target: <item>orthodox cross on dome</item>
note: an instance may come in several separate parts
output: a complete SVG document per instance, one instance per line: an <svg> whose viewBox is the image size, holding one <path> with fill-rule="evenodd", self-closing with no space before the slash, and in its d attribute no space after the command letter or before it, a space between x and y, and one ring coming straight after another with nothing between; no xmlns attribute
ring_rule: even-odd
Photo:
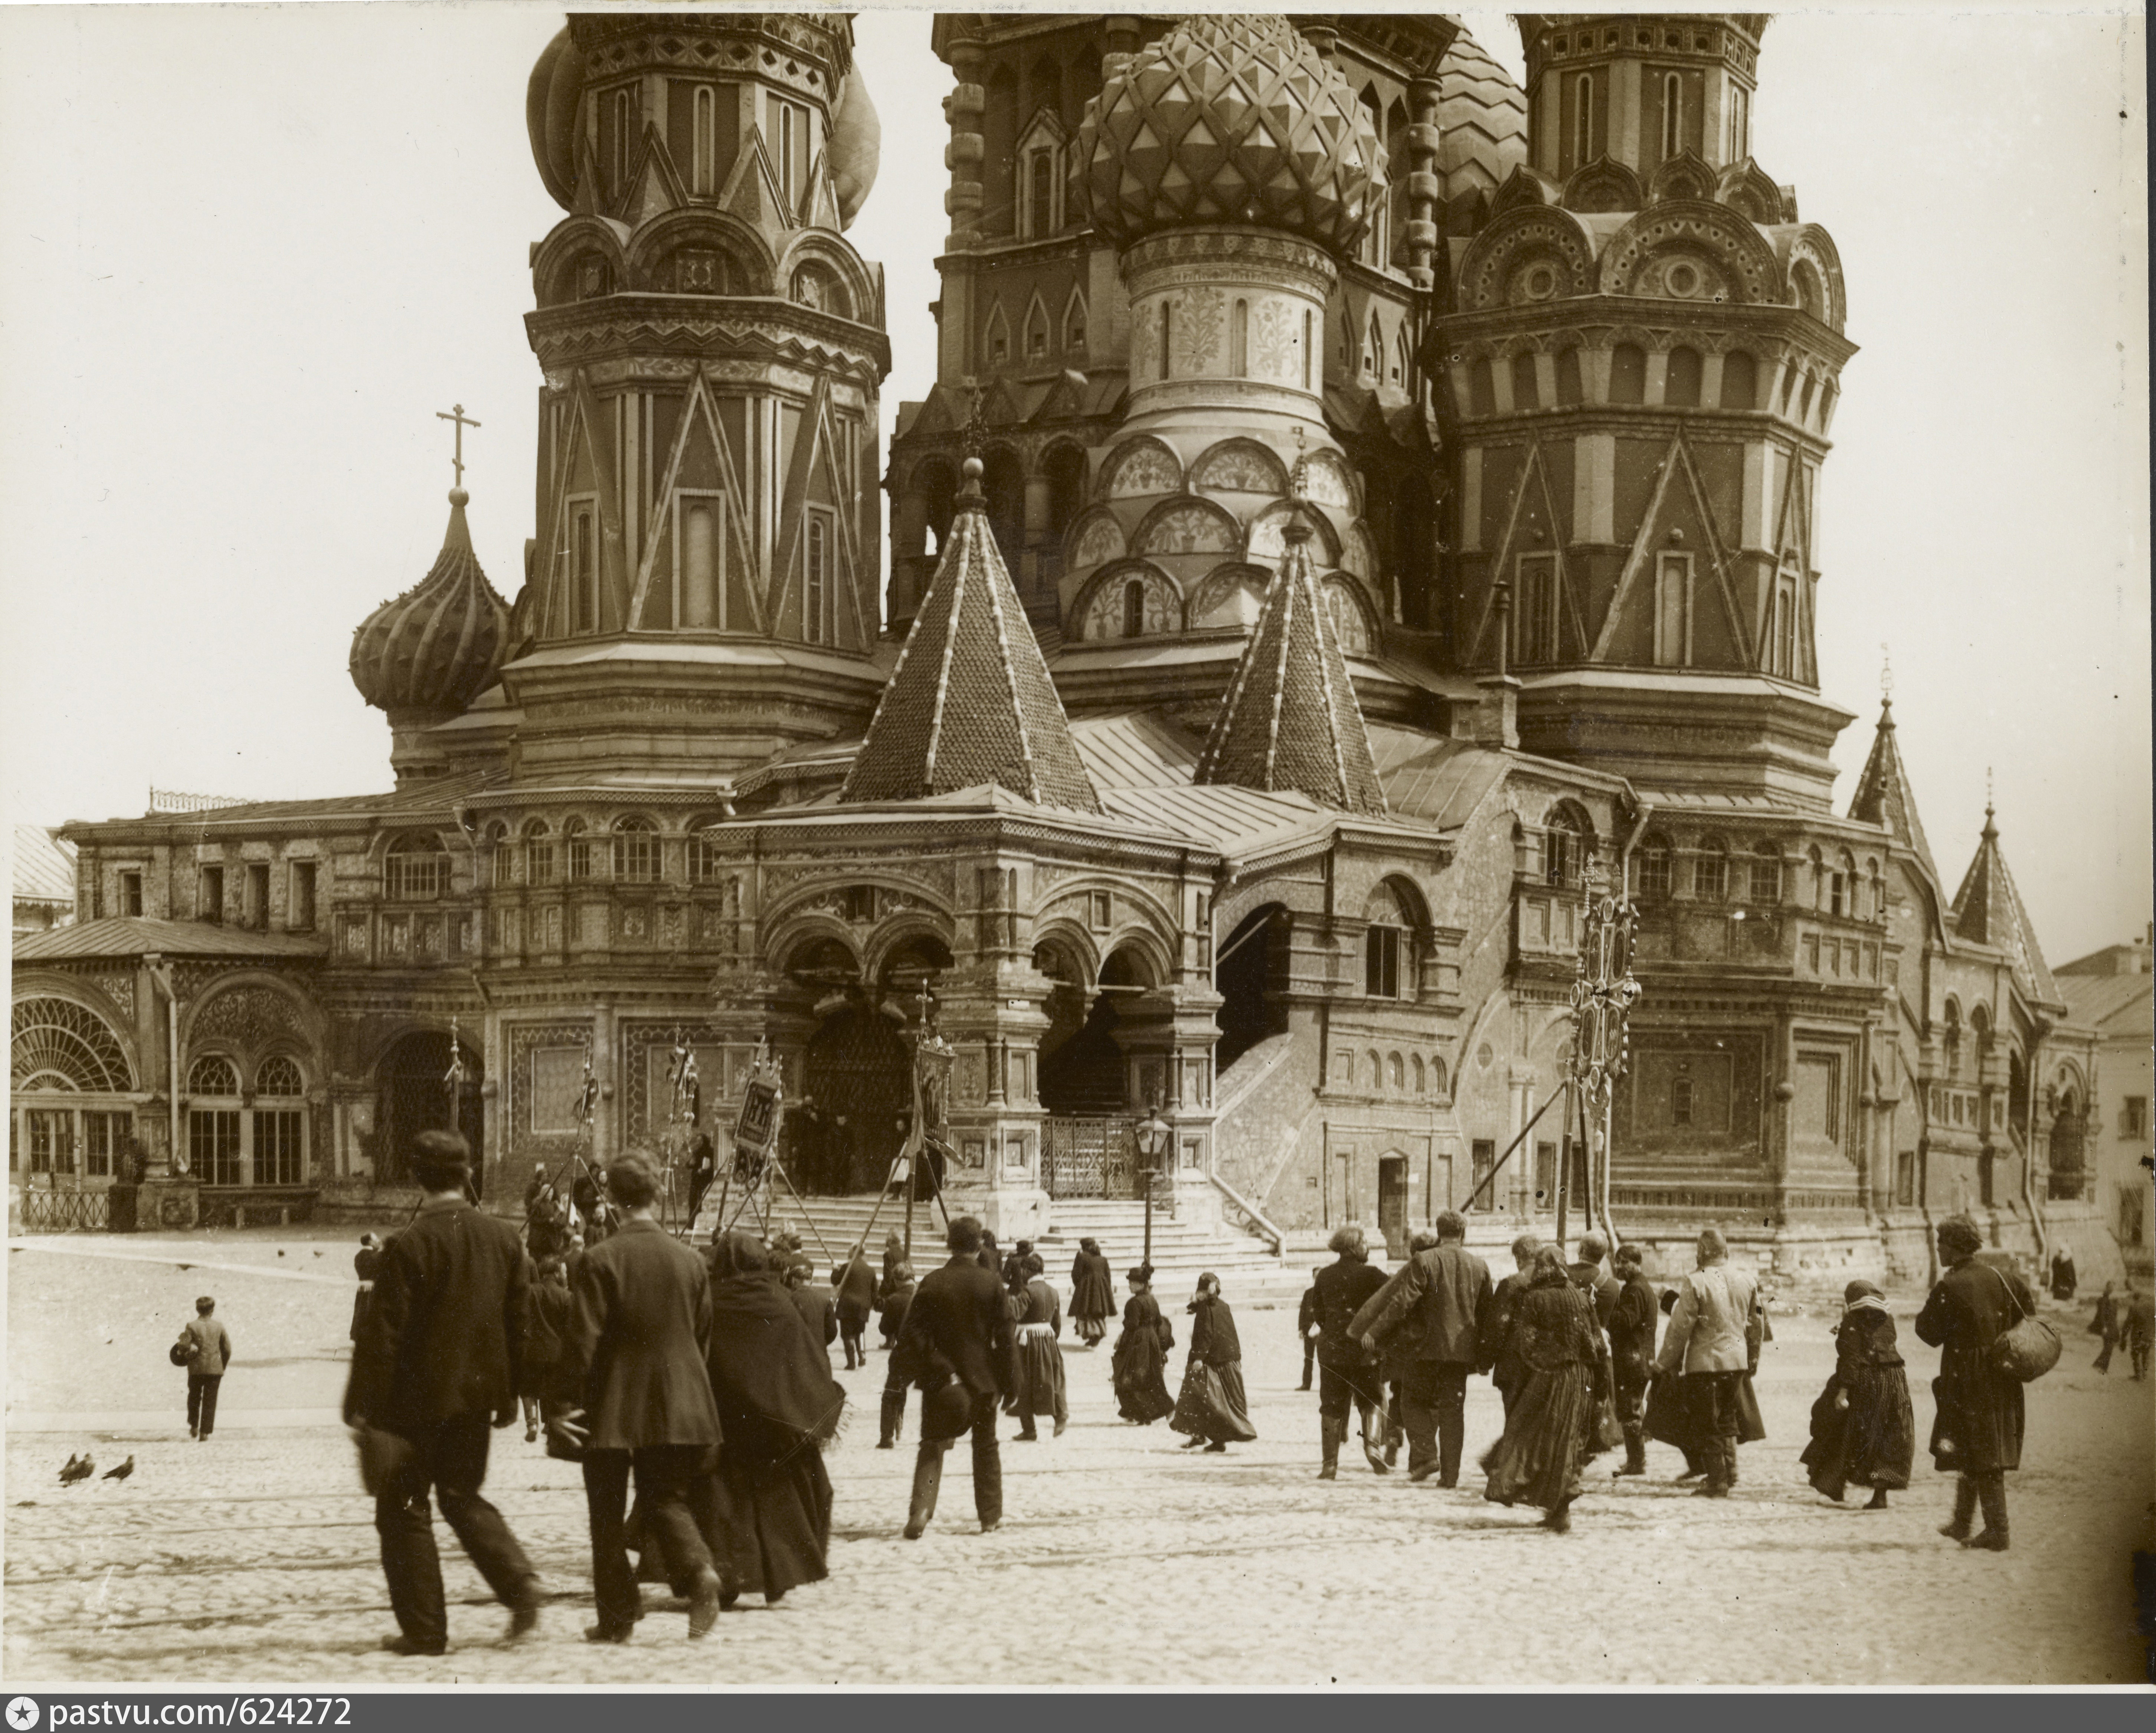
<svg viewBox="0 0 2156 1733"><path fill-rule="evenodd" d="M453 459L455 487L461 488L464 465L461 454L462 433L465 426L478 428L481 424L465 416L462 404L453 404L453 412L436 412L437 418L450 420L454 423L455 444Z"/></svg>
<svg viewBox="0 0 2156 1733"><path fill-rule="evenodd" d="M1880 679L1882 703L1891 704L1893 684L1893 678L1889 647L1883 641L1881 645L1882 654L1882 664Z"/></svg>

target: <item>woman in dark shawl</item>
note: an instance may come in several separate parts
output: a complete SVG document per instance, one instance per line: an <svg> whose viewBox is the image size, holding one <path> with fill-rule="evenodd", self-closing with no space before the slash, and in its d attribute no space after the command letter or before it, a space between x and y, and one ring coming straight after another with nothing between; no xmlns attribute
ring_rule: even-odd
<svg viewBox="0 0 2156 1733"><path fill-rule="evenodd" d="M2034 1298L2020 1279L1977 1261L1983 1234L1968 1218L1958 1215L1938 1224L1938 1254L1947 1268L1914 1323L1918 1339L1941 1348L1939 1374L1933 1383L1937 1413L1929 1445L1938 1469L1958 1476L1953 1518L1940 1532L1970 1548L2004 1551L2010 1544L2003 1473L2019 1467L2025 1418L2023 1385L2010 1372L1995 1369L1989 1360L1994 1342L2023 1317L2035 1313ZM1984 1529L1972 1539L1969 1530L1980 1503Z"/></svg>
<svg viewBox="0 0 2156 1733"><path fill-rule="evenodd" d="M1589 1295L1573 1284L1556 1246L1544 1246L1536 1253L1527 1288L1515 1310L1513 1346L1525 1375L1500 1440L1481 1461L1487 1475L1485 1499L1509 1506L1522 1500L1545 1510L1544 1526L1556 1532L1569 1531L1569 1505L1579 1494L1581 1464L1601 1448L1596 1427L1599 1404L1610 1387L1607 1352Z"/></svg>
<svg viewBox="0 0 2156 1733"><path fill-rule="evenodd" d="M1845 1290L1845 1311L1836 1330L1837 1364L1811 1411L1811 1439L1800 1458L1813 1488L1839 1503L1850 1483L1874 1489L1866 1510L1887 1510L1888 1489L1907 1488L1914 1448L1913 1415L1893 1320L1881 1289L1868 1281L1855 1280Z"/></svg>
<svg viewBox="0 0 2156 1733"><path fill-rule="evenodd" d="M1221 1297L1219 1279L1210 1272L1200 1275L1197 1293L1188 1308L1193 1319L1190 1347L1181 1394L1170 1423L1171 1430L1189 1434L1186 1449L1203 1445L1209 1454L1225 1454L1229 1442L1250 1442L1257 1436L1250 1421L1239 1341L1231 1310Z"/></svg>
<svg viewBox="0 0 2156 1733"><path fill-rule="evenodd" d="M737 1233L719 1237L711 1248L712 1324L706 1364L723 1433L716 1472L701 1479L692 1504L722 1581L721 1606L730 1606L744 1592L759 1592L774 1603L792 1587L825 1577L833 1493L820 1454L820 1443L834 1433L844 1397L830 1370L827 1353L769 1270L767 1253L751 1235Z"/></svg>
<svg viewBox="0 0 2156 1733"><path fill-rule="evenodd" d="M1082 1238L1070 1272L1073 1286L1070 1310L1077 1334L1088 1348L1096 1347L1106 1334L1106 1320L1115 1313L1111 1268L1093 1238Z"/></svg>
<svg viewBox="0 0 2156 1733"><path fill-rule="evenodd" d="M1169 1331L1150 1291L1152 1269L1142 1265L1127 1272L1132 1295L1123 1310L1123 1328L1113 1353L1112 1377L1120 1415L1127 1422L1144 1425L1173 1413L1177 1403L1167 1389L1164 1377L1165 1349L1173 1343Z"/></svg>

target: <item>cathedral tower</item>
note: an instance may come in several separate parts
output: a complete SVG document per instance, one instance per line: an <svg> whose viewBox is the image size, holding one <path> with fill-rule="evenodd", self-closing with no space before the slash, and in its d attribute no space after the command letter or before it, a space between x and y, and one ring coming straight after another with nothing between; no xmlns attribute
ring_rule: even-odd
<svg viewBox="0 0 2156 1733"><path fill-rule="evenodd" d="M1521 742L1530 750L1624 773L1644 787L1762 794L1825 809L1833 776L1827 751L1849 716L1817 697L1815 505L1847 342L1840 267L1831 239L1749 156L1749 108L1762 16L1531 15L1520 19L1530 70L1530 159L1494 195L1490 221L1453 256L1449 313L1435 325L1426 360L1443 378L1456 488L1450 632L1459 664L1519 675Z"/></svg>
<svg viewBox="0 0 2156 1733"><path fill-rule="evenodd" d="M721 773L764 761L775 750L864 728L881 684L871 653L878 638L877 390L889 367L880 273L865 264L841 234L874 182L879 136L843 14L727 13L575 15L533 69L527 110L533 151L547 187L570 214L534 249L530 340L542 367L536 536L516 613L517 649L504 680L521 715L521 769L605 775L656 768Z"/></svg>

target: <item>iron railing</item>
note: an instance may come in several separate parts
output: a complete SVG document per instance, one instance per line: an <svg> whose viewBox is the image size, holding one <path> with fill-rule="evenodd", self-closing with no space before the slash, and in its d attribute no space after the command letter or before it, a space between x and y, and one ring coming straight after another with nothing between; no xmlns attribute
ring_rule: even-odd
<svg viewBox="0 0 2156 1733"><path fill-rule="evenodd" d="M1051 1198L1135 1199L1143 1196L1135 1140L1136 1122L1129 1119L1052 1116L1043 1124L1042 1183Z"/></svg>
<svg viewBox="0 0 2156 1733"><path fill-rule="evenodd" d="M25 1233L99 1233L110 1231L110 1196L105 1189L47 1189L33 1187L23 1190L21 1200L21 1219Z"/></svg>

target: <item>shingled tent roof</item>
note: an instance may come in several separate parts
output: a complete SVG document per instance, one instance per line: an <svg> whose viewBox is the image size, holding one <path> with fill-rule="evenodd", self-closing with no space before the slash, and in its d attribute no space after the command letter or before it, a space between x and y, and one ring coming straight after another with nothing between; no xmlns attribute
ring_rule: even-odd
<svg viewBox="0 0 2156 1733"><path fill-rule="evenodd" d="M1979 849L1954 899L1949 924L1960 937L2004 951L2013 961L2014 971L2023 989L2032 999L2045 1004L2063 1004L2063 997L2050 972L2001 850L1993 810L1988 806Z"/></svg>
<svg viewBox="0 0 2156 1733"><path fill-rule="evenodd" d="M1899 756L1890 700L1883 700L1871 753L1858 781L1849 816L1861 822L1881 826L1914 854L1934 884L1940 882L1916 808L1908 778Z"/></svg>
<svg viewBox="0 0 2156 1733"><path fill-rule="evenodd" d="M1387 806L1365 726L1338 641L1335 623L1323 600L1307 550L1311 528L1299 515L1287 526L1286 554L1268 588L1262 611L1193 775L1196 783L1234 785L1269 792L1296 792L1327 808L1371 814L1383 814Z"/></svg>
<svg viewBox="0 0 2156 1733"><path fill-rule="evenodd" d="M1097 813L1101 805L986 519L978 459L968 458L957 511L941 559L839 797L845 803L916 799L985 784L996 784L1035 804Z"/></svg>

